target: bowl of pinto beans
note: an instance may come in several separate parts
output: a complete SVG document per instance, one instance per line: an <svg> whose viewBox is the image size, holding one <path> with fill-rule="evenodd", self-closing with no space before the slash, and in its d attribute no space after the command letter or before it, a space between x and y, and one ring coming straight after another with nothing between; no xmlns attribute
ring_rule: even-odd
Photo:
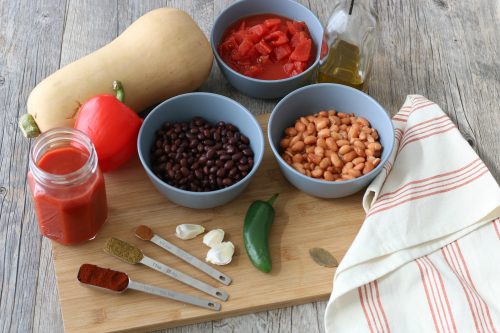
<svg viewBox="0 0 500 333"><path fill-rule="evenodd" d="M336 198L343 197L356 193L368 185L382 170L393 150L394 144L394 129L388 114L380 104L362 91L343 85L325 83L310 85L299 89L284 97L276 106L271 114L268 126L268 139L273 153L283 174L290 183L299 189L311 195L324 198Z"/></svg>

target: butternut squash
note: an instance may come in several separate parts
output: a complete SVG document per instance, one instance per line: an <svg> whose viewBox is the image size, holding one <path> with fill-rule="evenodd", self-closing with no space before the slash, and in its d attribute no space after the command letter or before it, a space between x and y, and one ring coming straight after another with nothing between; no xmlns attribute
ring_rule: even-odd
<svg viewBox="0 0 500 333"><path fill-rule="evenodd" d="M27 102L28 113L32 115L41 132L57 127L66 126L73 126L80 105L93 96L99 94L114 94L110 82L120 80L127 89L127 105L137 113L170 97L197 89L206 79L211 71L213 56L209 42L202 31L187 13L173 8L160 8L152 11L139 18L112 42L98 50L60 69L39 83L32 91Z"/></svg>

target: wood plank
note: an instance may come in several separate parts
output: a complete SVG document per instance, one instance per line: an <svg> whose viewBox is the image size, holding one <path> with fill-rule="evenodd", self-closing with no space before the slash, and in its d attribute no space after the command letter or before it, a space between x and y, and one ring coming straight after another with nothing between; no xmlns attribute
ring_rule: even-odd
<svg viewBox="0 0 500 333"><path fill-rule="evenodd" d="M26 177L29 143L17 129L17 117L25 111L24 102L35 83L59 67L61 37L64 23L64 11L57 10L65 5L65 0L59 1L3 1L0 5L0 146L1 153L0 166L0 247L3 253L0 258L0 332L26 332L34 330L36 326L37 301L44 293L37 295L39 279L41 240L26 186ZM60 322L60 314L56 313Z"/></svg>

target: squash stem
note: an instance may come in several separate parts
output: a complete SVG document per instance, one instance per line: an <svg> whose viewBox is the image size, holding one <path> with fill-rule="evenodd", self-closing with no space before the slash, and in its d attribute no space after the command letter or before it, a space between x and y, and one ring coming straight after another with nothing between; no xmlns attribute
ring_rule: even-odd
<svg viewBox="0 0 500 333"><path fill-rule="evenodd" d="M267 200L267 204L268 203L272 206L277 198L279 194L280 193L275 193L277 194L274 194L271 198Z"/></svg>
<svg viewBox="0 0 500 333"><path fill-rule="evenodd" d="M33 138L39 135L40 135L41 132L35 120L31 114L23 114L19 119L18 123L19 127L23 133L26 138Z"/></svg>
<svg viewBox="0 0 500 333"><path fill-rule="evenodd" d="M116 93L116 97L120 102L124 103L125 99L125 94L123 86L121 82L117 80L113 81L113 89Z"/></svg>

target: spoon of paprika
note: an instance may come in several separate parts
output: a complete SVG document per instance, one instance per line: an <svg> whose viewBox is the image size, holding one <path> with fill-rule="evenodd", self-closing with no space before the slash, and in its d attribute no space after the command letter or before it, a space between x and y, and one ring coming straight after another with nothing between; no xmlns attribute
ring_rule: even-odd
<svg viewBox="0 0 500 333"><path fill-rule="evenodd" d="M128 275L122 272L109 269L102 268L98 266L89 264L83 264L80 267L77 277L78 281L85 285L93 287L96 289L110 291L118 293L122 293L128 289L131 289L185 303L212 310L219 311L221 307L220 303L213 302L205 299L174 291L145 284L131 280Z"/></svg>

